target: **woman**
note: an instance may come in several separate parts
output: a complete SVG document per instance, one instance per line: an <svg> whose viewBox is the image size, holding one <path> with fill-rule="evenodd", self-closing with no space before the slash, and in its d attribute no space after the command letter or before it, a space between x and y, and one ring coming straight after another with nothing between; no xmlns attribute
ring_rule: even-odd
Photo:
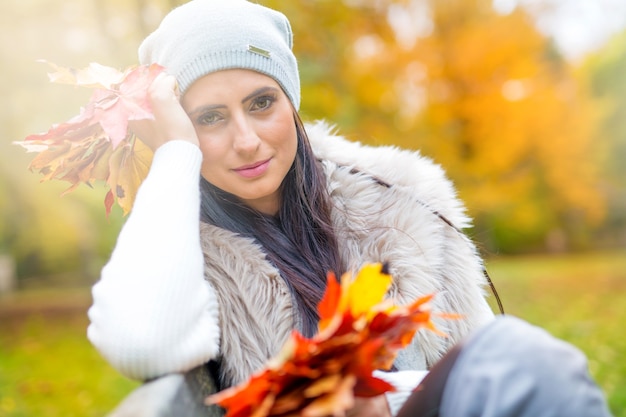
<svg viewBox="0 0 626 417"><path fill-rule="evenodd" d="M316 307L324 291L327 271L354 271L368 262L387 262L395 281L389 296L399 303L407 303L422 295L435 293L434 310L463 314L460 320L437 321L438 327L450 336L445 339L431 332L420 332L395 361L395 372L384 376L406 391L359 402L353 415L395 414L424 372L456 342L494 317L483 296L485 281L482 263L473 244L457 229L470 224L452 187L440 168L418 154L390 148L371 148L336 137L324 123L304 127L297 114L300 101L298 67L291 49L292 35L288 19L276 11L242 0L194 0L172 11L138 49L142 64L163 64L168 74L157 78L149 90L155 120L132 125L139 137L155 151L153 163L110 259L93 291L94 303L90 310L89 339L119 372L142 381L190 369L212 360L216 363L222 388L244 381L278 351L294 327L309 336L317 329Z"/></svg>

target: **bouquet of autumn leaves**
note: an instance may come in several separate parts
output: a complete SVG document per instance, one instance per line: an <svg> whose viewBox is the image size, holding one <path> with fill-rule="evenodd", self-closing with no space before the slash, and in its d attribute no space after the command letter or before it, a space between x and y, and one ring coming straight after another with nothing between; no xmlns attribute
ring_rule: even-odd
<svg viewBox="0 0 626 417"><path fill-rule="evenodd" d="M364 266L355 277L345 274L339 284L333 274L329 274L326 292L318 307L320 319L318 334L309 339L294 331L278 355L270 361L265 369L252 376L247 382L212 395L207 400L207 404L218 404L227 410L226 417L254 417L299 415L305 417L342 416L354 405L354 397L371 397L395 390L392 385L372 375L373 371L390 369L398 351L410 343L416 331L423 328L438 332L431 321L429 303L433 295L420 298L409 305L399 306L384 298L393 280L381 263Z"/></svg>
<svg viewBox="0 0 626 417"><path fill-rule="evenodd" d="M87 104L78 115L63 123L54 125L45 133L31 135L16 144L23 146L28 152L38 152L37 156L31 161L29 168L43 175L42 181L53 179L68 181L71 185L65 193L72 191L81 183L91 186L92 182L99 180L106 182L109 188L104 200L107 216L116 201L126 215L130 211L139 186L147 174L152 158L152 151L134 136L128 128L129 121L153 118L148 98L148 87L164 68L158 65L132 67L122 71L94 63L83 69L62 68L50 63L55 72L49 74L50 81L94 89L93 93Z"/></svg>

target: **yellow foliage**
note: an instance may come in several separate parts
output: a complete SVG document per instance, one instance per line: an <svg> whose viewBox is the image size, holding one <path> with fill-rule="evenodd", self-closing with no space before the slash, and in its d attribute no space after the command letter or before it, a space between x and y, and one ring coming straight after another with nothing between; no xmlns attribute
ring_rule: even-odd
<svg viewBox="0 0 626 417"><path fill-rule="evenodd" d="M305 113L318 117L330 118L352 137L377 144L388 143L420 150L442 164L458 187L472 214L488 224L494 215L501 219L504 212L526 224L544 228L565 227L572 216L590 227L604 218L606 201L599 188L600 178L599 156L595 145L598 116L596 104L579 87L572 74L572 66L557 55L548 39L536 30L531 18L520 8L507 15L496 14L489 0L428 1L433 28L408 43L388 19L389 10L401 10L409 16L415 12L411 2L387 0L380 2L332 2L314 2L301 7L291 6L289 12L296 15L295 34L297 52L306 58L300 62L306 73L311 62L324 62L325 66L315 66L315 78L302 78L306 91L311 94L305 101ZM280 3L267 1L269 5L280 8ZM316 24L325 30L311 30Z"/></svg>

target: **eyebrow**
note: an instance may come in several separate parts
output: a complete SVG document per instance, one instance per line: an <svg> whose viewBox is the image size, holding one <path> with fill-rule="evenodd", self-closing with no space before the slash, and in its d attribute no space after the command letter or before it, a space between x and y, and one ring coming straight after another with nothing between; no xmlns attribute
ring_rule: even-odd
<svg viewBox="0 0 626 417"><path fill-rule="evenodd" d="M266 87L261 87L255 90L241 101L242 104L251 99L262 94L269 92L277 92L278 90L277 88L270 86L264 86Z"/></svg>
<svg viewBox="0 0 626 417"><path fill-rule="evenodd" d="M270 86L265 86L257 89L242 99L241 102L242 104L257 96L270 92L277 92L278 90L277 88ZM211 105L201 106L195 109L189 113L189 116L192 116L196 114L211 110L222 108L226 108L226 106L222 104Z"/></svg>

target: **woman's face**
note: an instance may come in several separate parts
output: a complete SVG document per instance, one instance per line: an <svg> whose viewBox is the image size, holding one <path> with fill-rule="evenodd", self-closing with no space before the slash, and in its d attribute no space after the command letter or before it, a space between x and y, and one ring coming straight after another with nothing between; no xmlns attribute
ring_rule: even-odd
<svg viewBox="0 0 626 417"><path fill-rule="evenodd" d="M197 133L203 157L201 173L206 180L215 186L238 197L249 206L266 214L277 214L280 202L279 187L294 161L297 147L297 135L291 102L274 79L251 70L233 69L209 74L197 80L188 89L180 102L192 121Z"/></svg>

